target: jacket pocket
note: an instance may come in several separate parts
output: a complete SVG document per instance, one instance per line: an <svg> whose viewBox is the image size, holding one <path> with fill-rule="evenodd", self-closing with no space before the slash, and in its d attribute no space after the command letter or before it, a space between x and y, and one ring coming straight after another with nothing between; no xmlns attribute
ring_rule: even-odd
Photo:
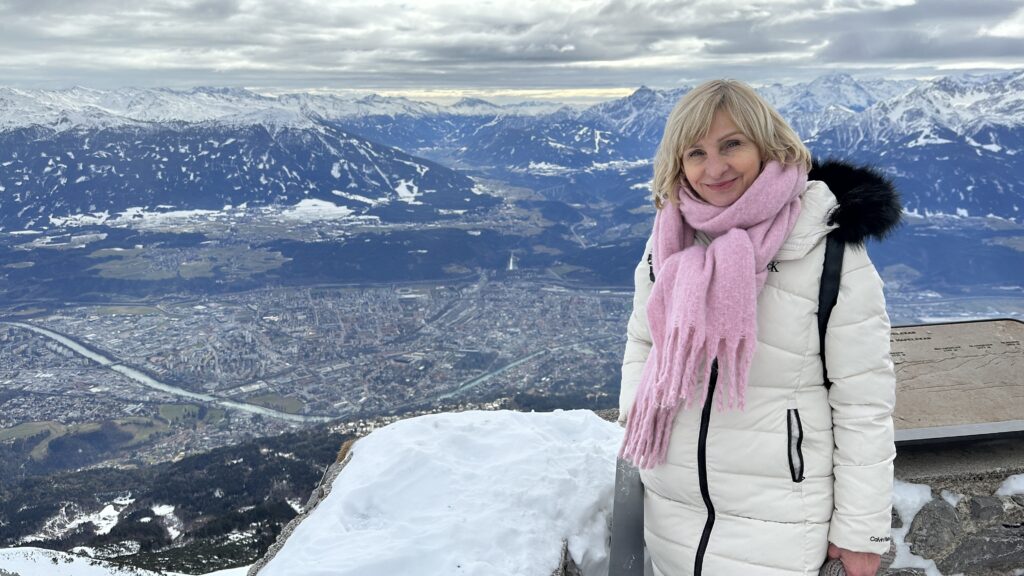
<svg viewBox="0 0 1024 576"><path fill-rule="evenodd" d="M802 453L802 448L803 432L798 409L792 408L787 410L788 450L788 455L791 477L793 482L798 483L804 481L804 463Z"/></svg>

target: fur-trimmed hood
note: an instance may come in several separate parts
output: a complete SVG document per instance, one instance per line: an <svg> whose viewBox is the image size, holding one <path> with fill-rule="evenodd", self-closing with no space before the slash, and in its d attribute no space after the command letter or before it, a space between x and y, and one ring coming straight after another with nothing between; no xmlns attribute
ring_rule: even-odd
<svg viewBox="0 0 1024 576"><path fill-rule="evenodd" d="M839 225L837 233L846 244L861 244L869 237L882 240L901 223L902 207L898 193L890 180L874 168L856 165L838 160L830 159L823 162L815 161L807 179L824 182L836 198L838 205L829 217L828 224Z"/></svg>

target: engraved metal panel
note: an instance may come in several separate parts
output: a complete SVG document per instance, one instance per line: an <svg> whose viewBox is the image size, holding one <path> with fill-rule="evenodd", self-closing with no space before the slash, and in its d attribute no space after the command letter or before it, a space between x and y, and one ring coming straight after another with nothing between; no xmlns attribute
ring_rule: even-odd
<svg viewBox="0 0 1024 576"><path fill-rule="evenodd" d="M985 437L1024 431L1024 322L1007 319L896 327L892 328L891 347L897 378L897 402L894 417L897 443L913 443L961 437Z"/></svg>

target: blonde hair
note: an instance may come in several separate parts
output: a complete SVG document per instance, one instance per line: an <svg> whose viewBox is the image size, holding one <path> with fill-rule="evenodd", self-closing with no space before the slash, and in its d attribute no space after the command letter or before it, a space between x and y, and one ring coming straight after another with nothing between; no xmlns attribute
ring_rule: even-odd
<svg viewBox="0 0 1024 576"><path fill-rule="evenodd" d="M811 167L811 155L799 137L775 109L754 92L750 86L738 81L725 79L708 81L687 93L675 106L667 119L662 139L655 155L652 193L655 206L660 209L666 201L678 202L678 189L683 173L681 158L684 151L706 135L716 112L722 109L728 113L739 130L757 146L763 161L777 160L781 163L801 165L808 171Z"/></svg>

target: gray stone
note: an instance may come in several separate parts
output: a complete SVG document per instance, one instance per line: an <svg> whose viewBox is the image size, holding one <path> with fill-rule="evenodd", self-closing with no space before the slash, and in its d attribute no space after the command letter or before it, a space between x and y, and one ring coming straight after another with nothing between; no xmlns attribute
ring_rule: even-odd
<svg viewBox="0 0 1024 576"><path fill-rule="evenodd" d="M986 524L1001 516L1004 511L1002 499L994 496L973 496L968 502L968 508L971 519L980 524Z"/></svg>
<svg viewBox="0 0 1024 576"><path fill-rule="evenodd" d="M895 542L892 542L888 551L881 556L880 568L879 569L883 571L887 569L893 562L895 558L896 552L896 546Z"/></svg>
<svg viewBox="0 0 1024 576"><path fill-rule="evenodd" d="M1014 495L1011 497L1012 501L1016 503L1019 506L1024 507L1024 494L1017 494L1019 495Z"/></svg>
<svg viewBox="0 0 1024 576"><path fill-rule="evenodd" d="M562 544L561 562L559 566L552 574L552 576L583 576L582 572L577 565L571 555L568 549L568 542L563 539Z"/></svg>
<svg viewBox="0 0 1024 576"><path fill-rule="evenodd" d="M938 559L953 546L960 529L959 518L954 508L942 498L934 498L918 512L913 520L906 540L911 544L911 551L915 554L930 559Z"/></svg>
<svg viewBox="0 0 1024 576"><path fill-rule="evenodd" d="M994 526L967 537L944 559L937 564L943 574L953 574L966 572L975 573L983 573L990 571L1009 574L1012 570L1024 567L1024 527L1007 528L1002 526Z"/></svg>
<svg viewBox="0 0 1024 576"><path fill-rule="evenodd" d="M903 526L902 520L898 512L894 506L891 511L892 518L891 523L891 528L899 528Z"/></svg>
<svg viewBox="0 0 1024 576"><path fill-rule="evenodd" d="M926 576L926 570L915 568L899 568L880 572L880 576Z"/></svg>

